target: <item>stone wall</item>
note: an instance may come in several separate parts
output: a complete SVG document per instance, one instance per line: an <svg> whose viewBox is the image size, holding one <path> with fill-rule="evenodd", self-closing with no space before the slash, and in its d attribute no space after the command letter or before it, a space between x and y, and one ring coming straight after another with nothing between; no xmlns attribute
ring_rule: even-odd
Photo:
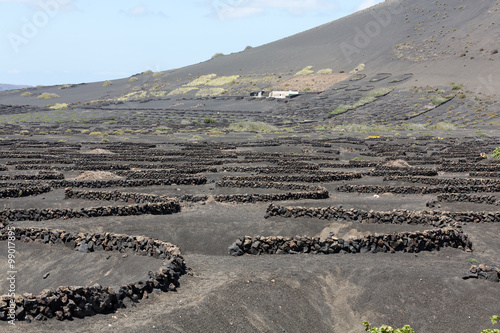
<svg viewBox="0 0 500 333"><path fill-rule="evenodd" d="M388 176L384 178L384 181L399 181L415 183L419 183L429 185L440 185L463 186L470 186L493 185L500 185L500 180L492 179L484 179L462 178L432 178L422 177L400 176Z"/></svg>
<svg viewBox="0 0 500 333"><path fill-rule="evenodd" d="M448 193L464 193L487 192L500 192L500 184L490 186L486 185L466 186L454 186L450 185L440 186L398 186L382 185L384 186L376 185L350 185L348 184L337 187L338 192L361 193L384 193L407 194L425 194Z"/></svg>
<svg viewBox="0 0 500 333"><path fill-rule="evenodd" d="M230 180L253 181L276 182L307 182L311 183L322 182L326 182L341 181L348 180L359 179L363 177L363 173L343 173L331 172L328 174L322 174L318 175L314 174L304 175L272 175L266 176L262 175L256 176L228 176L223 178L223 180Z"/></svg>
<svg viewBox="0 0 500 333"><path fill-rule="evenodd" d="M385 252L400 252L415 253L423 251L429 251L438 250L444 247L451 247L467 251L472 251L472 245L467 236L460 230L451 228L430 230L422 232L415 232L397 233L381 235L377 234L347 240L331 237L322 240L318 237L303 237L299 236L291 237L283 237L279 236L267 237L256 236L256 237L245 236L240 238L228 248L230 254L236 256L247 254L257 255L262 254L291 254L306 253L319 254Z"/></svg>
<svg viewBox="0 0 500 333"><path fill-rule="evenodd" d="M60 180L64 179L64 175L60 173L41 173L37 175L0 175L0 179L1 181L12 180Z"/></svg>
<svg viewBox="0 0 500 333"><path fill-rule="evenodd" d="M487 204L494 205L500 205L500 201L494 196L480 195L475 195L463 194L451 193L449 194L441 194L437 196L438 202L470 202Z"/></svg>
<svg viewBox="0 0 500 333"><path fill-rule="evenodd" d="M272 194L236 194L220 195L214 196L214 200L218 202L239 203L253 203L258 202L281 201L293 200L314 199L327 199L329 196L329 192L325 189L318 188L318 189L314 191L300 192L276 193Z"/></svg>
<svg viewBox="0 0 500 333"><path fill-rule="evenodd" d="M379 223L402 224L427 224L441 227L450 223L460 222L467 223L481 223L500 222L500 212L460 212L438 211L416 211L404 210L382 211L369 211L354 209L347 209L332 206L328 207L314 208L297 206L293 207L286 207L272 204L267 207L265 218L276 216L284 217L288 218L307 217L330 220L335 219L345 219L362 223Z"/></svg>
<svg viewBox="0 0 500 333"><path fill-rule="evenodd" d="M120 308L129 306L156 290L166 291L173 290L179 286L179 279L187 270L184 260L178 247L169 243L142 236L132 236L108 233L95 234L71 233L61 230L33 228L17 228L4 226L0 231L0 241L7 241L40 242L52 246L65 246L81 252L110 251L124 252L131 251L138 255L150 256L162 260L160 268L154 272L144 272L145 279L120 286L103 286L96 284L89 286L62 286L52 289L47 289L38 295L27 293L13 297L6 295L0 296L0 320L9 320L9 304L13 299L16 305L15 312L17 320L42 320L55 317L60 320L89 316L99 313L108 313Z"/></svg>
<svg viewBox="0 0 500 333"><path fill-rule="evenodd" d="M19 186L11 187L6 184L1 184L8 187L0 189L0 198L7 198L22 197L42 194L51 191L51 187L47 185L34 185L20 184Z"/></svg>
<svg viewBox="0 0 500 333"><path fill-rule="evenodd" d="M173 198L165 196L132 192L108 191L76 191L68 187L65 191L65 199L71 199L75 198L77 199L94 200L117 201L132 203L155 203L168 202L174 200ZM207 195L183 195L175 197L175 200L182 202L196 202L209 200Z"/></svg>
<svg viewBox="0 0 500 333"><path fill-rule="evenodd" d="M0 220L9 221L42 221L54 219L88 218L108 216L124 216L149 214L156 215L165 215L180 212L181 208L177 200L165 201L155 203L128 205L119 207L109 206L104 206L91 208L71 209L37 209L33 208L23 209L6 209L0 210Z"/></svg>

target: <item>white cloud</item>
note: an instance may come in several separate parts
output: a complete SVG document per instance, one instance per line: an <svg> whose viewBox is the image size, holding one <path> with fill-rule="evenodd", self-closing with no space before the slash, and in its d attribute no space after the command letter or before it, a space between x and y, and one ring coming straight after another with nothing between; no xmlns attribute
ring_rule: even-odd
<svg viewBox="0 0 500 333"><path fill-rule="evenodd" d="M42 1L44 0L0 0L0 3L4 2L5 3L20 3L25 4L33 8L40 8L40 4L41 2L48 3L50 2L48 0ZM71 10L75 9L74 5L72 4L73 0L52 0L55 1L59 5L58 9L59 8L66 10Z"/></svg>
<svg viewBox="0 0 500 333"><path fill-rule="evenodd" d="M308 11L329 10L333 10L338 6L331 1L319 0L215 0L212 5L216 13L218 18L223 20L230 19L248 17L263 13L268 9L279 9L287 11L295 15L302 15Z"/></svg>
<svg viewBox="0 0 500 333"><path fill-rule="evenodd" d="M120 11L121 13L125 13L132 16L153 16L153 15L166 17L166 16L162 11L154 12L150 10L145 6L141 5L132 8L126 11Z"/></svg>
<svg viewBox="0 0 500 333"><path fill-rule="evenodd" d="M358 4L357 11L360 11L366 9L375 5L381 2L381 0L364 0L359 6Z"/></svg>

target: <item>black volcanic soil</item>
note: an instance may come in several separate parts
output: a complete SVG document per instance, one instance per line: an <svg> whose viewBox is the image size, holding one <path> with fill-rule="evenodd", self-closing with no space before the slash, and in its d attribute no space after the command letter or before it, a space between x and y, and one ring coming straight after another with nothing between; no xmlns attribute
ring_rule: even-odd
<svg viewBox="0 0 500 333"><path fill-rule="evenodd" d="M375 233L422 231L433 227L425 225L366 224L355 221L304 218L264 217L269 203L240 204L208 202L184 203L180 213L168 215L150 215L13 222L13 226L54 228L75 232L109 232L152 237L179 245L191 272L181 277L178 291L150 295L131 308L120 309L114 313L61 322L51 319L44 322L18 323L8 331L60 332L149 331L184 332L281 332L313 331L318 332L361 332L363 319L377 325L401 326L408 323L418 332L478 332L490 325L489 318L500 311L498 282L462 278L474 261L490 265L499 264L498 222L462 225L473 244L473 253L447 247L438 252L316 255L273 255L230 257L226 248L239 237L246 235L281 236L301 235L327 237L331 233L344 239ZM367 158L365 154L378 155L384 148L392 154L391 159L407 159L419 168L441 168L454 161L476 168L499 165L490 160L480 158L479 151L490 151L500 143L496 138L462 136L442 140L428 136L417 139L405 136L380 138L330 136L326 137L284 138L272 135L259 139L250 134L221 136L210 142L203 143L181 139L161 141L157 137L157 146L145 148L137 143L95 143L75 140L81 135L73 135L73 143L42 140L30 141L18 136L8 136L13 144L2 148L0 152L23 154L35 151L44 155L51 149L71 149L71 171L60 171L72 177L79 173L79 164L88 157L84 152L97 148L109 150L117 154L93 156L92 162L101 165L137 163L129 159L153 156L176 160L172 162L155 162L159 166L177 164L179 173L188 165L209 164L219 158L206 158L218 155L223 164L215 166L218 171L194 175L218 181L226 176L313 175L315 171L299 171L277 174L258 173L265 168L329 163L317 172L367 172L374 168L335 167L359 161L385 163L383 155ZM119 253L98 252L86 254L61 248L29 243L18 246L20 289L35 293L45 288L56 288L62 285L99 283L109 285L133 282L159 266L160 261L130 254L126 258ZM356 180L320 183L296 183L325 186L331 194L328 199L317 200L279 201L274 204L313 207L338 206L365 210L390 211L394 209L458 211L498 211L498 206L466 202L436 203L433 209L425 204L436 199L436 195L349 193L337 191L341 184L411 186L428 186L417 182L384 181L382 177L365 177ZM134 192L172 196L186 194L285 193L290 191L277 189L225 188L210 184L198 186L111 187L85 190ZM63 189L57 189L48 193L20 198L2 199L3 208L78 208L126 204L112 201L64 199ZM12 162L3 175L34 173L15 169L16 163L29 160L3 158L0 163ZM436 179L468 179L468 172L441 171ZM257 168L250 172L222 172L222 166ZM279 159L267 162L261 157L272 158L273 154L281 154ZM500 197L496 191L476 194ZM430 165L424 164L427 159L440 162ZM430 155L439 151L446 159ZM149 136L144 136L137 141L148 142ZM453 158L459 150L464 156Z"/></svg>
<svg viewBox="0 0 500 333"><path fill-rule="evenodd" d="M0 332L363 332L363 319L375 325L411 326L418 332L478 332L490 326L490 316L500 314L500 284L478 279L461 279L473 262L500 267L499 222L459 225L473 243L473 253L447 247L438 252L312 255L271 255L230 257L227 248L241 236L318 236L359 237L367 234L421 231L434 228L426 225L372 224L354 221L307 218L264 217L270 202L246 203L217 203L213 195L289 193L297 191L272 188L220 187L215 184L226 176L308 176L330 172L368 172L375 169L406 176L417 169L438 169L438 175L430 177L443 180L488 179L494 186L487 192L468 193L470 189L458 187L464 193L500 198L498 187L500 166L490 155L500 144L499 81L497 44L499 1L428 0L416 1L393 0L283 40L190 66L161 73L146 73L114 81L104 88L103 82L0 92L0 171L0 176L35 175L40 171L60 172L69 180L88 170L114 172L117 166L139 171L172 170L182 177L206 177L207 185L144 185L132 187L103 184L101 188L73 188L79 190L130 192L169 196L208 195L207 202L183 202L181 213L165 215L116 216L13 222L16 227L56 228L74 232L142 235L179 245L191 274L182 275L176 292L154 293L134 306L108 314L61 322L54 320L0 324ZM18 243L19 291L34 292L66 285L99 283L110 285L133 282L161 265L159 260L117 253L82 253L61 247ZM421 188L430 186L420 181L390 180L366 174L362 179L308 183L298 180L293 184L323 186L329 191L329 199L274 201L276 205L314 207L341 206L346 209L389 211L396 209L465 212L498 212L498 205L468 202L436 202L437 194L351 193L338 191L340 185L413 186ZM346 79L320 91L303 91L294 99L251 98L248 93L294 82L295 74L308 65L315 71L329 68L334 73L345 72ZM125 206L124 202L64 198L63 187L49 192L22 198L0 198L0 209L76 209L105 206ZM376 16L391 9L390 23L351 56L344 55L341 45L353 44L357 32L377 21ZM202 75L240 75L212 96L200 96L200 90L216 87L200 85L185 94L170 94ZM0 190L25 184L45 184L49 181L0 180ZM384 170L385 162L404 159L413 167ZM0 279L5 282L6 266L5 244L0 244ZM215 168L216 172L186 173L196 168ZM43 93L54 93L60 96L49 100L36 98ZM228 167L251 167L251 171L223 171ZM492 174L472 177L471 172L488 169ZM115 154L86 154L100 148ZM297 81L313 82L313 75ZM241 122L249 128L236 132ZM365 68L348 74L361 63Z"/></svg>

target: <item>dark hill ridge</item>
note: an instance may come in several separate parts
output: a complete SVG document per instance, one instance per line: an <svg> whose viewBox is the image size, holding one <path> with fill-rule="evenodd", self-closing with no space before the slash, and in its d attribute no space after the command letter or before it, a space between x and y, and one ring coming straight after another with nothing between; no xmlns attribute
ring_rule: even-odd
<svg viewBox="0 0 500 333"><path fill-rule="evenodd" d="M110 104L115 108L140 108L171 109L178 98L206 99L216 96L249 96L251 91L291 89L316 92L324 91L325 103L309 103L300 98L301 108L310 107L321 112L304 114L305 120L325 121L341 104L353 105L371 89L384 88L396 88L378 104L370 102L363 107L377 116L388 105L394 105L396 110L399 104L414 101L404 107L394 119L381 116L375 118L390 123L408 121L419 123L432 123L438 120L456 122L460 126L469 126L479 122L484 126L498 126L498 94L500 90L500 68L497 64L500 56L498 51L500 6L500 1L428 0L417 1L389 0L383 3L343 18L271 43L185 67L156 73L146 72L118 80L75 85L30 88L23 92L3 92L0 96L0 104L48 106L65 103L69 109L108 108ZM333 124L368 121L366 113L356 109L332 120ZM458 109L447 115L449 104L436 101L436 97L446 102L455 95L460 97ZM226 107L209 99L201 108L222 112ZM364 82L344 81L349 73L360 73L367 76ZM418 103L421 91L427 91L430 99ZM57 94L56 98L47 100L38 97L43 93ZM232 110L247 110L241 103L231 103ZM387 79L380 79L379 73L388 73ZM333 92L339 93L338 97L330 98ZM335 84L334 90L327 89Z"/></svg>
<svg viewBox="0 0 500 333"><path fill-rule="evenodd" d="M1 84L0 82L0 91L14 90L17 89L29 88L32 86L26 85L19 85L5 84Z"/></svg>

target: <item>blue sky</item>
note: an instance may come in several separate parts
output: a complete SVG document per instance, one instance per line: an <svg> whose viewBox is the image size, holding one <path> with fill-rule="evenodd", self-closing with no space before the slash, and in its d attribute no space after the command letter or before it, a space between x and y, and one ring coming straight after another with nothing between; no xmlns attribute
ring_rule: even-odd
<svg viewBox="0 0 500 333"><path fill-rule="evenodd" d="M162 71L205 61L220 52L226 54L240 51L249 45L254 47L274 41L334 20L383 1L381 0L189 0L182 1L162 0L0 0L0 83L42 85L89 82L126 77L145 70Z"/></svg>

